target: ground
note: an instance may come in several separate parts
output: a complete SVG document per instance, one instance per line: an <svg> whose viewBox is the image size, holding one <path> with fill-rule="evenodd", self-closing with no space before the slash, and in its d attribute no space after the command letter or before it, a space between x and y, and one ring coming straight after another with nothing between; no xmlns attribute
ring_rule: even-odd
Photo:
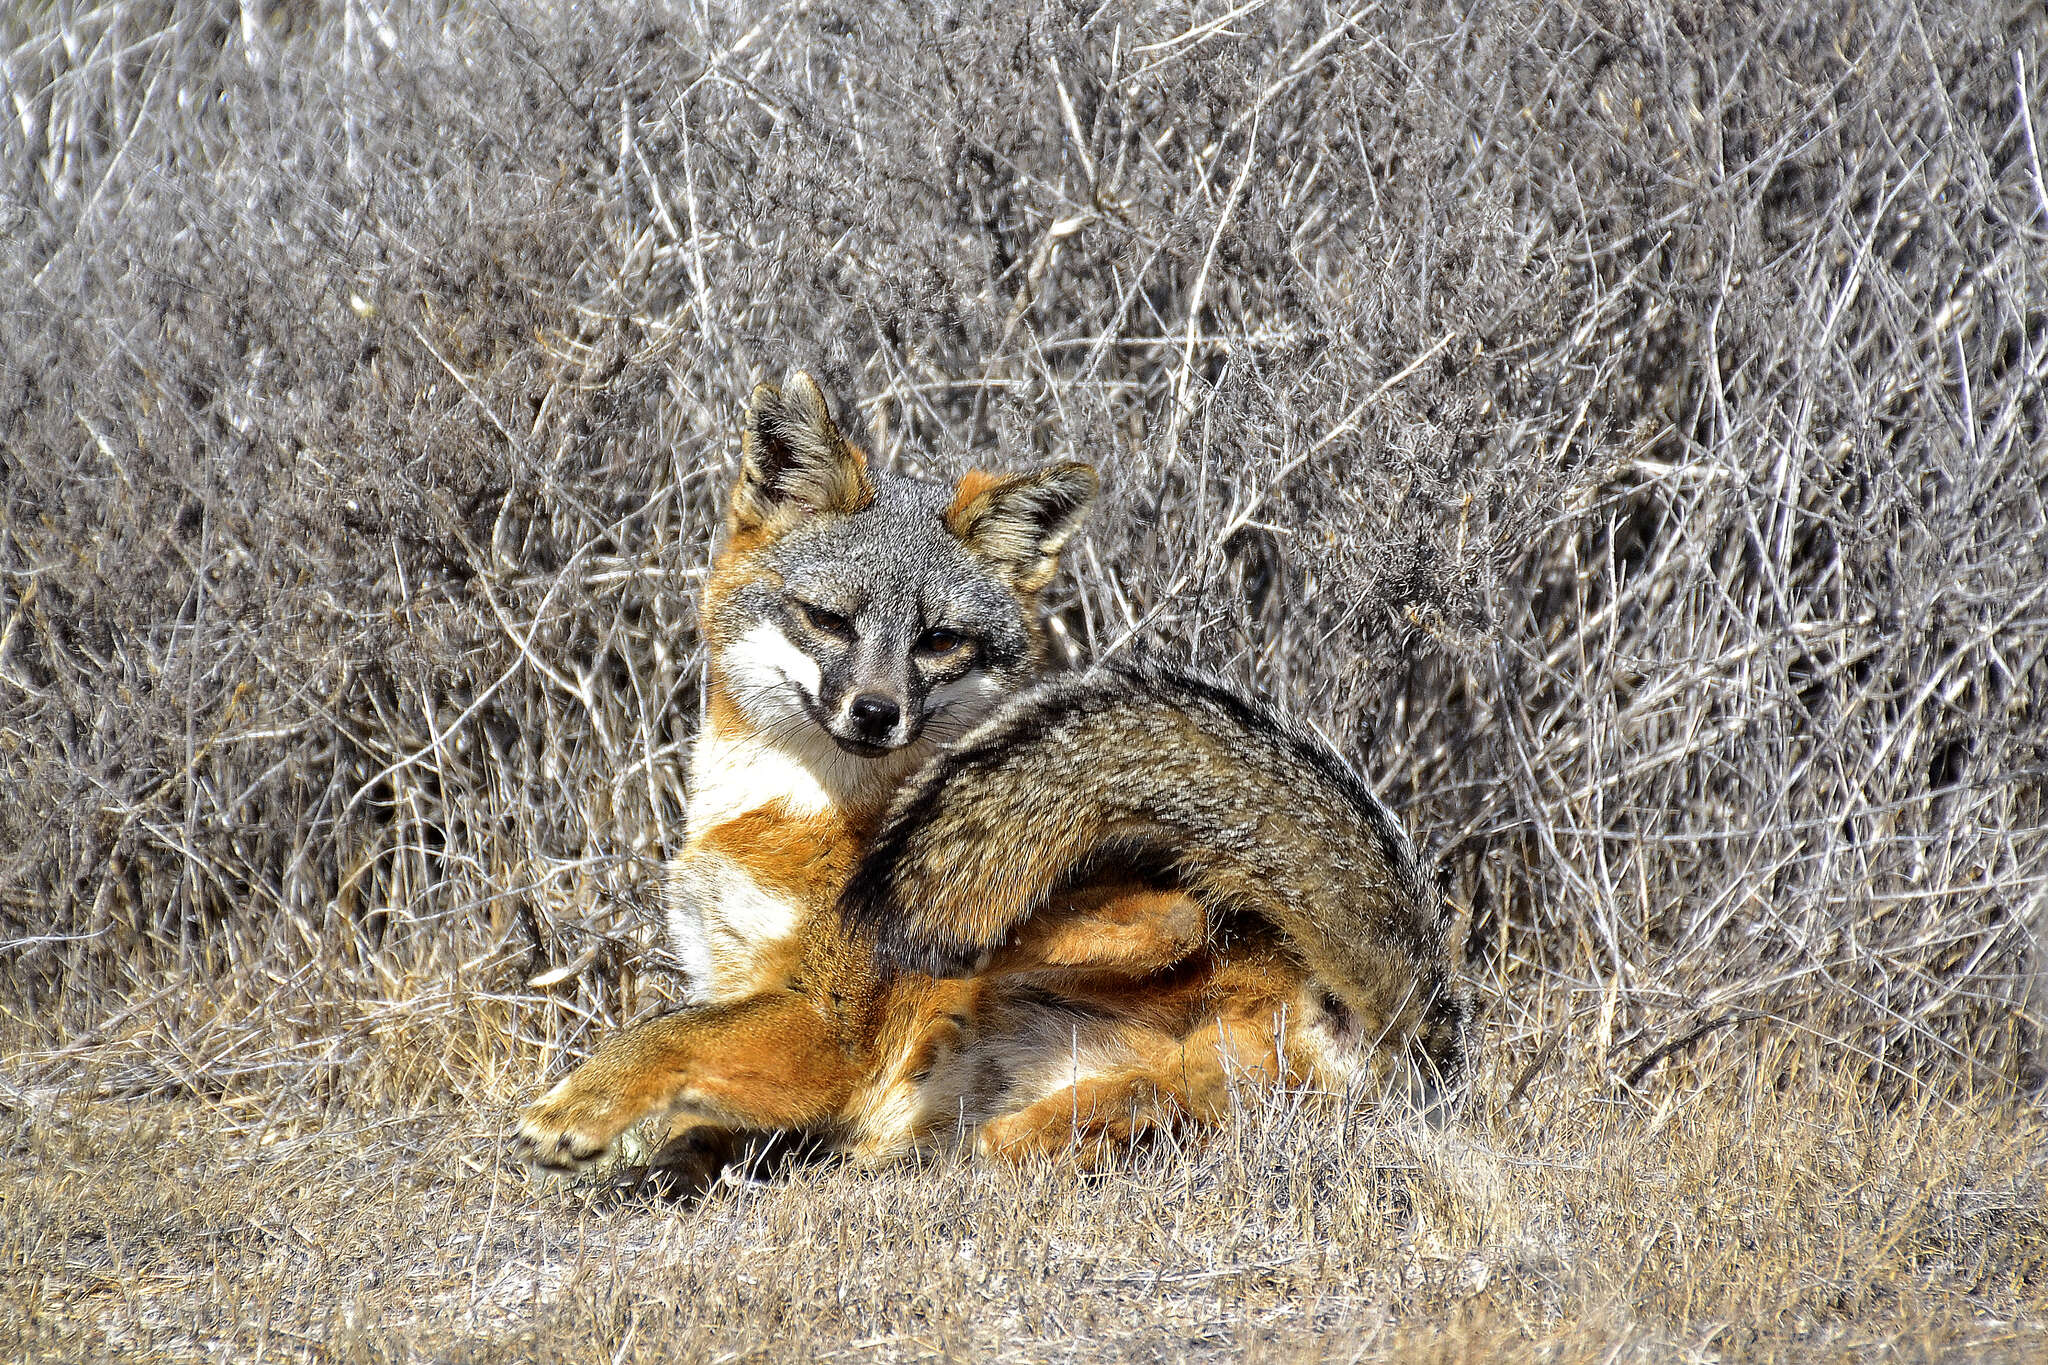
<svg viewBox="0 0 2048 1365"><path fill-rule="evenodd" d="M8 1058L0 1131L0 1351L20 1359L1101 1360L1649 1359L2030 1360L2048 1350L2048 1209L2043 1203L2044 1127L2035 1111L1927 1097L1876 1101L1849 1071L1758 1033L1625 1087L1578 1058L1496 1043L1463 1114L1438 1128L1329 1096L1250 1096L1227 1131L1146 1150L1101 1174L989 1166L946 1157L874 1172L825 1165L723 1183L693 1203L541 1178L508 1162L503 1136L519 1088L380 1111L339 1101L309 1113L255 1089L224 1098L97 1098L90 1064L59 1084L22 1084L35 1059Z"/></svg>

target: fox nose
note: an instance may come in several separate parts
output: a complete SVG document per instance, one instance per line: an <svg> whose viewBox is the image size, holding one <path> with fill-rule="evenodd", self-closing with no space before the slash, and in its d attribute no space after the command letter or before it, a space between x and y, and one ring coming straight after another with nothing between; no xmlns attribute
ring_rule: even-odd
<svg viewBox="0 0 2048 1365"><path fill-rule="evenodd" d="M865 737L879 742L893 730L901 715L900 707L893 699L875 694L862 694L855 697L850 704L848 714L855 727Z"/></svg>

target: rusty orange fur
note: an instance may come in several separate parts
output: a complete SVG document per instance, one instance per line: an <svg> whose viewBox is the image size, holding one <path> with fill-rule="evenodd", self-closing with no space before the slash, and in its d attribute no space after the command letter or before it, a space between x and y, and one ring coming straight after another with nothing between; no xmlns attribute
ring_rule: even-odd
<svg viewBox="0 0 2048 1365"><path fill-rule="evenodd" d="M1413 980L1448 952L1440 925L1410 943L1398 916L1426 914L1430 902L1402 863L1369 913L1396 918L1341 926L1290 911L1273 896L1323 897L1318 870L1209 855L1145 816L1094 824L1058 818L1062 797L1143 773L1198 796L1259 754L1223 752L1210 719L1154 706L1119 778L1056 745L1010 776L984 762L962 810L946 813L944 856L919 839L918 807L904 788L926 759L916 750L858 762L789 756L761 726L716 661L745 640L753 620L733 605L780 586L774 562L780 540L818 517L857 516L879 497L862 453L833 427L814 384L800 377L790 398L757 390L743 465L701 613L714 663L693 768L691 823L674 893L694 905L700 1005L620 1032L523 1115L520 1140L536 1161L565 1168L596 1158L633 1122L661 1114L693 1167L715 1164L733 1130L802 1129L865 1161L952 1139L1008 1160L1061 1154L1085 1164L1160 1126L1217 1121L1238 1085L1314 1082L1337 1087L1362 1071L1377 1075L1434 1006L1413 996ZM1066 514L1094 480L1059 466L1025 475L966 474L933 514L1014 598L1029 667L1040 658L1037 595L1051 577L1068 527L1034 543L1027 513ZM1310 808L1277 804L1257 817L1258 838L1284 848L1338 838L1312 792ZM903 934L875 936L893 912L866 866L882 843L917 890ZM1160 879L1098 854L1123 842L1163 844L1186 876ZM984 945L970 972L937 978L903 967L953 942ZM1338 1016L1378 1031L1361 1050L1339 1037ZM1220 921L1219 906L1264 904L1278 912ZM859 868L863 914L848 919L841 901ZM1342 946L1331 936L1355 930L1371 941Z"/></svg>

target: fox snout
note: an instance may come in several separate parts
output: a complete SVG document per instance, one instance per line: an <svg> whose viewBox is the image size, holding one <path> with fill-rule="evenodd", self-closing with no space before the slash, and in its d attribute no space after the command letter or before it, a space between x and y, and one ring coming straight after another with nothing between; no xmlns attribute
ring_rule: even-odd
<svg viewBox="0 0 2048 1365"><path fill-rule="evenodd" d="M848 717L862 733L861 737L880 742L884 735L896 725L901 713L901 705L892 699L871 694L862 694L854 697L848 705Z"/></svg>
<svg viewBox="0 0 2048 1365"><path fill-rule="evenodd" d="M876 691L859 691L851 694L826 727L835 739L859 752L875 753L901 747L915 739L918 725L905 723L906 707L896 696Z"/></svg>

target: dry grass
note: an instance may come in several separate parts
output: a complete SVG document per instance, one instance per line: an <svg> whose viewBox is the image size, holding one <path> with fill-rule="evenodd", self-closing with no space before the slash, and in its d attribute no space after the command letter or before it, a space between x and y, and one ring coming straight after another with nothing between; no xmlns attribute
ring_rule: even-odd
<svg viewBox="0 0 2048 1365"><path fill-rule="evenodd" d="M2029 1360L2048 1348L2048 1217L2039 1114L1936 1100L1880 1108L1842 1064L1813 1063L1782 1036L1760 1033L1631 1095L1605 1092L1580 1058L1509 1106L1502 1057L1486 1069L1469 1119L1444 1131L1380 1121L1319 1098L1262 1097L1225 1132L1189 1149L1162 1145L1096 1177L937 1162L922 1170L801 1169L760 1184L726 1184L691 1209L543 1185L500 1162L499 1118L487 1104L385 1113L167 1101L123 1105L44 1095L8 1097L0 1218L0 1345L27 1359L172 1358L711 1360L1477 1359Z"/></svg>
<svg viewBox="0 0 2048 1365"><path fill-rule="evenodd" d="M31 1354L503 1355L524 1332L562 1355L1094 1355L2023 1356L2042 1334L2042 924L2048 905L2048 37L2035 4L1022 6L207 4L17 5L0 18L0 1102L5 1111L0 1320ZM609 1027L669 998L643 889L681 822L698 659L691 607L749 384L799 364L822 374L889 462L948 475L976 460L1093 459L1107 490L1058 608L1080 653L1178 645L1312 719L1403 809L1474 913L1472 969L1489 1000L1484 1071L1465 1124L1432 1136L1284 1102L1197 1151L1153 1151L1098 1181L964 1169L801 1172L691 1209L582 1207L498 1166L505 1109Z"/></svg>

